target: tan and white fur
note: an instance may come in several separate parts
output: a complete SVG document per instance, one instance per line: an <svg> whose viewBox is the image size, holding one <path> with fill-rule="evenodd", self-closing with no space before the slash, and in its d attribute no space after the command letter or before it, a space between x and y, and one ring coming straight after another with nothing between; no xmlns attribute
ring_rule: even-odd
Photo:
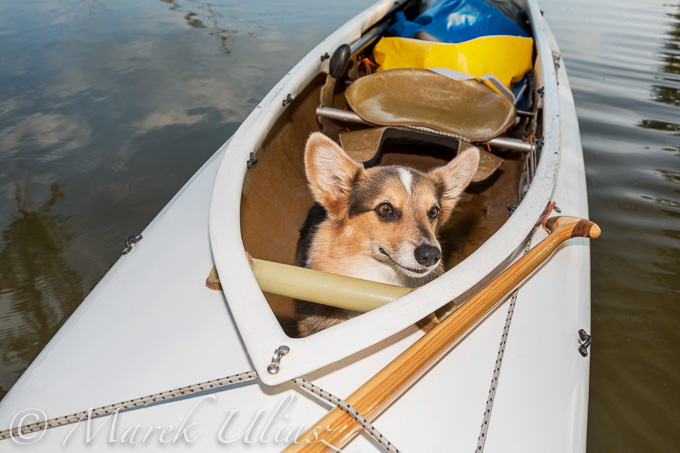
<svg viewBox="0 0 680 453"><path fill-rule="evenodd" d="M380 166L367 169L353 160L333 141L320 133L313 133L308 140L305 152L305 169L310 188L316 203L310 210L300 232L296 255L296 265L337 274L408 287L421 286L443 273L444 267L437 231L450 217L459 198L472 179L479 162L479 150L471 147L446 165L424 173L411 168L396 166ZM309 335L355 316L357 312L296 300L296 311L298 331L301 336Z"/></svg>

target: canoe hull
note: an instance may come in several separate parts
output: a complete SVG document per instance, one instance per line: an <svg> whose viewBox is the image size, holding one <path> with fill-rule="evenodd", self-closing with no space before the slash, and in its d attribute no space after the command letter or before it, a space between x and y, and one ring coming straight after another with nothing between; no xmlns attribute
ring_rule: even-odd
<svg viewBox="0 0 680 453"><path fill-rule="evenodd" d="M211 215L209 201L214 181L225 162L244 166L248 155L227 143L211 158L143 232L144 240L116 263L0 403L0 427L7 428L33 407L53 417L252 369L260 356L246 347L234 321L235 314L221 295L202 286L213 259L207 223ZM536 451L585 452L589 361L577 352L579 328L590 332L590 269L588 240L576 239L567 243L521 288L508 340L485 451ZM3 440L2 451L26 450L51 452L65 447L72 451L101 451L108 448L162 451L172 447L198 451L233 450L279 451L329 410L329 404L308 398L288 382L277 385L245 384L228 390L141 409L90 422L90 439L87 432L88 421L49 430L28 446ZM375 422L379 429L403 451L470 451L475 448L507 310L506 301ZM559 165L543 160L554 168L553 189L513 215L528 215L554 199L564 214L588 217L584 166L576 116L564 65L558 68L559 85L545 85L546 117L558 122L548 125L545 152L560 152ZM394 335L306 377L341 398L348 395L423 334L409 327ZM551 62L543 67L549 72L557 47L534 2L530 2L534 26L539 28L550 48L542 48L540 57ZM361 435L348 448L357 451L377 451L376 445ZM528 232L521 230L512 235L520 244ZM267 361L273 352L263 348Z"/></svg>

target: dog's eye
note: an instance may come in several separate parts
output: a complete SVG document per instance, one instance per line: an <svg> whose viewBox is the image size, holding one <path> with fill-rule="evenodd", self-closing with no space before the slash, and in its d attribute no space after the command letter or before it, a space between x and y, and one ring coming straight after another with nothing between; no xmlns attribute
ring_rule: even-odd
<svg viewBox="0 0 680 453"><path fill-rule="evenodd" d="M429 211L428 214L430 218L435 219L439 214L440 210L437 206L433 206Z"/></svg>
<svg viewBox="0 0 680 453"><path fill-rule="evenodd" d="M392 214L393 210L391 205L387 203L383 203L376 208L377 213L382 216L388 216Z"/></svg>

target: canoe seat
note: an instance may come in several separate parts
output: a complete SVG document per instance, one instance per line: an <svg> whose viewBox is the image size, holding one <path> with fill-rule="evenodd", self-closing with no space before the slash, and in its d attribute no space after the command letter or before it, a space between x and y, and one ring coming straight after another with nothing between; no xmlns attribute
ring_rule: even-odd
<svg viewBox="0 0 680 453"><path fill-rule="evenodd" d="M468 142L484 142L500 135L514 122L516 112L512 102L496 90L476 78L458 80L454 78L458 73L445 75L428 69L409 68L383 71L360 78L352 83L344 94L353 111L365 121L373 124L387 126L421 126L454 135Z"/></svg>
<svg viewBox="0 0 680 453"><path fill-rule="evenodd" d="M500 94L504 89L493 89L484 81L453 71L410 68L384 71L360 78L352 83L345 93L349 106L361 119L378 127L342 133L339 137L344 150L354 159L368 165L375 163L379 157L382 147L387 140L407 141L424 145L442 145L451 149L451 142L456 142L452 157L460 151L460 142L481 142L489 140L505 132L515 119L515 107L508 97ZM482 181L494 173L502 163L503 159L482 150L482 160L473 181ZM437 131L446 133L450 136L437 135ZM459 141L452 140L450 135L458 137Z"/></svg>
<svg viewBox="0 0 680 453"><path fill-rule="evenodd" d="M404 144L429 147L436 147L450 150L451 159L471 145L444 136L428 133L423 131L385 126L340 133L339 138L342 147L349 156L368 167L376 163L386 142L393 140L398 141ZM472 182L479 182L485 180L497 170L505 160L487 151L480 149L480 162L476 173L473 177Z"/></svg>

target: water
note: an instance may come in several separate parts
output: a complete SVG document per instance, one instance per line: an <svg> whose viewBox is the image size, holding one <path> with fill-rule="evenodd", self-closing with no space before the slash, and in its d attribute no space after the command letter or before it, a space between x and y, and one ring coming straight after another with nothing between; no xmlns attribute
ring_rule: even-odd
<svg viewBox="0 0 680 453"><path fill-rule="evenodd" d="M313 1L274 2L130 0L114 2L69 0L0 2L0 294L0 397L4 394L120 254L123 237L140 232L199 166L217 149L280 77L321 39L369 3L356 0L343 3L342 8ZM605 232L592 246L593 336L588 451L675 451L678 447L680 369L677 346L680 342L680 228L680 3L667 1L542 1L541 5L559 41L575 96L585 153L591 216Z"/></svg>
<svg viewBox="0 0 680 453"><path fill-rule="evenodd" d="M541 3L560 44L572 86L580 123L586 164L591 218L602 227L604 235L592 243L592 348L588 443L590 451L678 451L680 443L680 391L679 345L680 341L680 153L680 3L665 1L554 1Z"/></svg>
<svg viewBox="0 0 680 453"><path fill-rule="evenodd" d="M14 3L0 2L0 250L0 398L4 394L119 256L126 236L139 233L204 162L226 140L272 86L302 57L324 37L366 6L355 0L339 11L314 8L314 2L162 1L138 1L28 0Z"/></svg>

